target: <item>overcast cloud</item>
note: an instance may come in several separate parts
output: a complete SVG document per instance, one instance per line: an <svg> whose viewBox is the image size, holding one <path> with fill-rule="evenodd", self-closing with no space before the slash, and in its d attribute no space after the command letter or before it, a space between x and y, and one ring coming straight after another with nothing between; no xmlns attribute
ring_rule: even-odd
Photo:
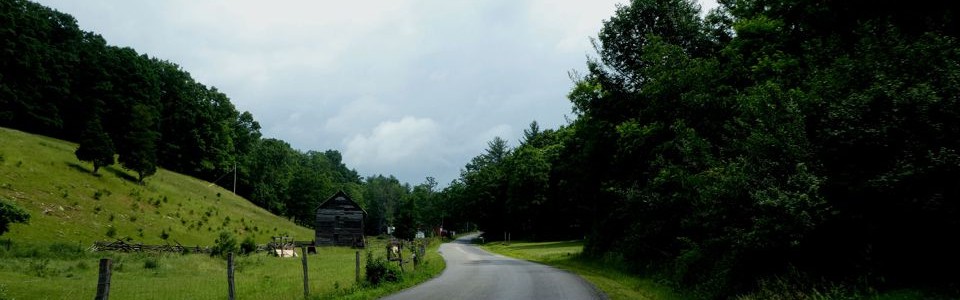
<svg viewBox="0 0 960 300"><path fill-rule="evenodd" d="M441 1L398 0L390 1L214 1L40 0L41 4L75 16L81 28L101 34L111 45L131 47L142 53L178 64L200 82L226 93L240 111L251 111L262 126L263 136L285 140L300 151L338 149L349 167L357 169L361 175L390 174L414 185L433 175L443 185L456 178L463 165L486 148L486 142L499 135L515 146L524 128L535 119L544 129L563 125L572 108L565 96L571 86L567 71L585 69L585 57L594 53L589 41L613 13L618 0L560 1L543 0ZM716 7L715 1L701 1L704 8Z"/></svg>

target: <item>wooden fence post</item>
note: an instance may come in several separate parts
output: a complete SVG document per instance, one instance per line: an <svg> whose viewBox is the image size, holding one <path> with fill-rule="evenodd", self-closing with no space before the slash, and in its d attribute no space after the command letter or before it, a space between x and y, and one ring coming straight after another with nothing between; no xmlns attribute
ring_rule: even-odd
<svg viewBox="0 0 960 300"><path fill-rule="evenodd" d="M306 245L302 246L302 256L303 276L304 294L304 298L308 298L309 296L308 273L308 269L307 256Z"/></svg>
<svg viewBox="0 0 960 300"><path fill-rule="evenodd" d="M360 254L358 250L355 253L355 258L356 256L355 263L355 270L356 282L359 283L360 283Z"/></svg>
<svg viewBox="0 0 960 300"><path fill-rule="evenodd" d="M111 277L112 260L108 258L102 258L99 263L99 273L97 289L96 300L106 300L109 298L109 294Z"/></svg>
<svg viewBox="0 0 960 300"><path fill-rule="evenodd" d="M234 270L234 253L230 252L227 257L227 269L228 291L228 300L235 300L235 293Z"/></svg>

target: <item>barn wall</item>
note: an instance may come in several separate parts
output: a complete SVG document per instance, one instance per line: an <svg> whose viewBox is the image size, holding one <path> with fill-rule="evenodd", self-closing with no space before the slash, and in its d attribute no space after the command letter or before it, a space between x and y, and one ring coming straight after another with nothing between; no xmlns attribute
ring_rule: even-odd
<svg viewBox="0 0 960 300"><path fill-rule="evenodd" d="M317 210L316 219L316 229L315 240L317 245L329 245L352 246L355 238L363 238L363 212L358 210L345 210L341 208L326 209L322 208Z"/></svg>

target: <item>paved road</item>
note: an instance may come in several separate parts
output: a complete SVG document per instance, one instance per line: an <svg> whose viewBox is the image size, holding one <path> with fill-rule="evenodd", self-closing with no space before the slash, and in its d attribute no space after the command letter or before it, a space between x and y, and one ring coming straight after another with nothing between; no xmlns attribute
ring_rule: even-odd
<svg viewBox="0 0 960 300"><path fill-rule="evenodd" d="M385 298L390 300L409 299L433 299L444 300L467 299L605 299L604 295L586 281L574 274L551 267L489 253L469 243L476 235L470 235L440 246L440 252L446 262L446 268L440 276L422 284Z"/></svg>

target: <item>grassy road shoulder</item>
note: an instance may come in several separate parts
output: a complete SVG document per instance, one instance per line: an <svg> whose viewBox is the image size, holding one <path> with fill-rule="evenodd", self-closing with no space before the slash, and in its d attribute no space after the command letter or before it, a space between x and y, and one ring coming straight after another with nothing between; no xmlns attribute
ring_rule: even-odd
<svg viewBox="0 0 960 300"><path fill-rule="evenodd" d="M583 248L583 241L562 241L558 242L513 242L508 245L500 242L493 242L481 245L483 249L503 255L549 265L575 273L587 280L605 293L612 299L681 299L682 297L674 292L668 287L658 284L650 279L642 278L620 271L614 266L606 265L600 262L582 258L580 254Z"/></svg>

